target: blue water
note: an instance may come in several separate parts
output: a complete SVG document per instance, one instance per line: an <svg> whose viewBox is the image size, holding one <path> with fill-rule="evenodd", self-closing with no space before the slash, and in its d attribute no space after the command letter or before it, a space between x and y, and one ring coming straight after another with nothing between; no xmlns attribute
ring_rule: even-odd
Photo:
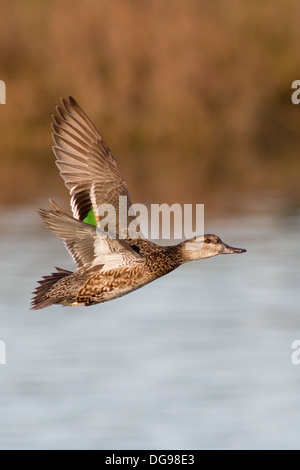
<svg viewBox="0 0 300 470"><path fill-rule="evenodd" d="M60 241L43 227L33 208L15 210L12 214L2 213L0 227L0 340L5 341L7 365L0 365L0 449L265 449L300 449L300 367L292 364L292 342L300 338L300 279L299 216L280 218L267 215L206 221L206 231L218 233L225 242L248 249L245 255L226 256L190 263L136 292L117 300L89 308L71 308L53 307L35 312L29 310L30 294L41 275L48 274L56 266L71 268L72 262Z"/></svg>

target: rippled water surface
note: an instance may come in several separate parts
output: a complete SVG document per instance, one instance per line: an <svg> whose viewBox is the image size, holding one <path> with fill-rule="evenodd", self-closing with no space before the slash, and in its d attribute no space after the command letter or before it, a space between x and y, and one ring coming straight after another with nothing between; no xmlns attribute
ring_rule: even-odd
<svg viewBox="0 0 300 470"><path fill-rule="evenodd" d="M60 241L44 228L33 209L15 209L13 213L2 213L0 228L0 338L6 345L7 364L0 367L0 449L181 449L300 448L300 367L292 364L292 342L300 337L300 217L274 218L270 216L234 218L206 222L206 231L218 233L227 243L249 249L246 255L223 256L187 264L165 277L124 298L89 308L71 308L53 307L35 312L29 310L30 294L41 275L49 274L55 265L72 269L72 262Z"/></svg>

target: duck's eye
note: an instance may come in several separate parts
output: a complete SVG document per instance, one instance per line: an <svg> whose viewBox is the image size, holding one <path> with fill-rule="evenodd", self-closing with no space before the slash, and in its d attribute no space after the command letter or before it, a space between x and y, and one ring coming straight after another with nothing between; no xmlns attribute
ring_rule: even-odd
<svg viewBox="0 0 300 470"><path fill-rule="evenodd" d="M210 245L211 241L210 239L206 239L205 241L208 245L209 243Z"/></svg>

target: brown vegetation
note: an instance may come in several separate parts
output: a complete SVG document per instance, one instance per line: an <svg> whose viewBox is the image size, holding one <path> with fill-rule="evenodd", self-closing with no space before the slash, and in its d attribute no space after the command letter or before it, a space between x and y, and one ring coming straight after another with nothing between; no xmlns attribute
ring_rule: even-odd
<svg viewBox="0 0 300 470"><path fill-rule="evenodd" d="M296 0L241 1L155 0L73 0L45 1L2 2L0 25L0 79L7 83L7 105L0 105L0 203L23 202L46 195L67 194L59 177L51 151L50 120L60 96L73 95L94 121L108 142L129 185L133 199L146 202L209 202L218 204L223 197L241 194L234 204L240 204L247 192L256 193L267 190L299 200L300 108L291 103L291 82L300 78L300 3Z"/></svg>

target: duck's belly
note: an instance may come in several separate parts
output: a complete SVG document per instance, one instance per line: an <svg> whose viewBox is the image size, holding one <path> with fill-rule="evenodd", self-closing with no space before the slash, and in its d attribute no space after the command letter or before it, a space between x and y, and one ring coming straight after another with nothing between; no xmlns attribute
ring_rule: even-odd
<svg viewBox="0 0 300 470"><path fill-rule="evenodd" d="M151 276L128 277L124 276L110 276L102 274L89 281L85 285L78 294L76 300L72 305L91 305L104 302L118 298L142 287L153 280Z"/></svg>

